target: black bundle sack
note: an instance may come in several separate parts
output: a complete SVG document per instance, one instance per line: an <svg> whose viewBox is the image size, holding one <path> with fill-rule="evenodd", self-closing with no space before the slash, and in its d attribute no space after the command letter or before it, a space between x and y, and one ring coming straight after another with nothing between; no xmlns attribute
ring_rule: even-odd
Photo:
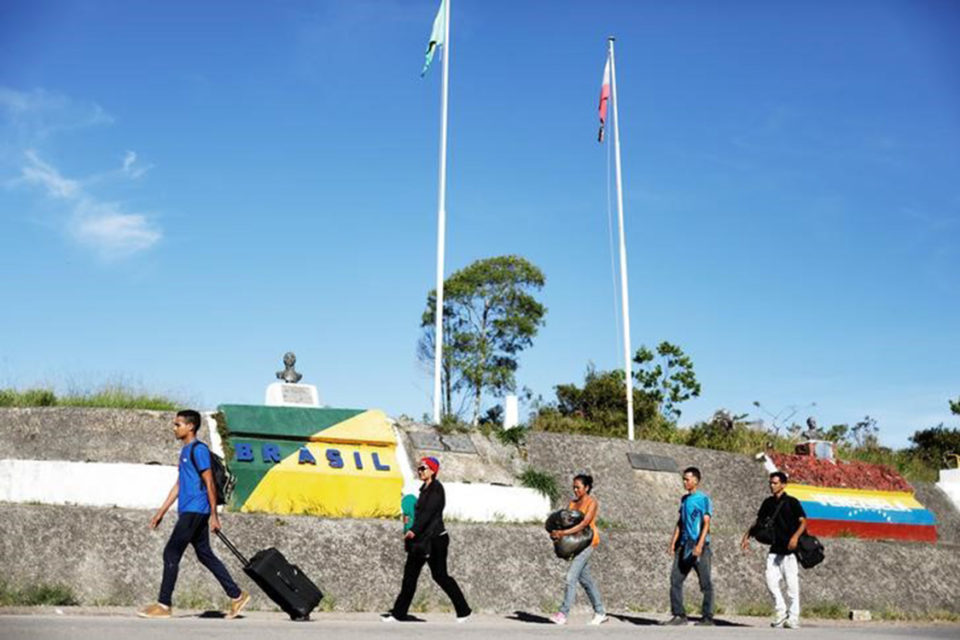
<svg viewBox="0 0 960 640"><path fill-rule="evenodd" d="M575 534L564 536L554 542L554 550L557 557L564 559L570 559L588 547L592 543L593 537L592 527L586 527ZM546 520L545 529L549 532L571 528L583 520L583 513L577 510L563 509L551 513Z"/></svg>

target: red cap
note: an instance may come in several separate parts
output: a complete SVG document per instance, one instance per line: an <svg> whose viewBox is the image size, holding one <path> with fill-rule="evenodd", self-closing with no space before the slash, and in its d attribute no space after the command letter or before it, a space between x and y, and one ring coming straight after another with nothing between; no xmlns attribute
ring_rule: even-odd
<svg viewBox="0 0 960 640"><path fill-rule="evenodd" d="M434 457L421 457L421 463L426 466L430 468L435 475L439 471L439 460Z"/></svg>

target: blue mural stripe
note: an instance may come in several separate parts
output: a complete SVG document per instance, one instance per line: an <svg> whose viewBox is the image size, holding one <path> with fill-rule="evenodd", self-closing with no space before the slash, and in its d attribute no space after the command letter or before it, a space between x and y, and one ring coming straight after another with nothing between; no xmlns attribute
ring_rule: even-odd
<svg viewBox="0 0 960 640"><path fill-rule="evenodd" d="M923 509L898 510L890 509L829 506L818 502L800 501L809 519L832 520L841 520L857 522L915 525L936 525L936 518L929 510Z"/></svg>

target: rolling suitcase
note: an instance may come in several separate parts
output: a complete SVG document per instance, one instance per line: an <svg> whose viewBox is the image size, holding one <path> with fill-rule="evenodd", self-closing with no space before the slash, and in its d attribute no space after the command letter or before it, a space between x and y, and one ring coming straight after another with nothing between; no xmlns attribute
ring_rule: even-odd
<svg viewBox="0 0 960 640"><path fill-rule="evenodd" d="M309 619L310 612L318 605L324 595L320 590L297 566L290 564L278 550L272 547L258 552L248 561L244 556L221 531L217 531L217 535L228 548L242 563L244 571L266 594L275 603L294 620L304 621Z"/></svg>

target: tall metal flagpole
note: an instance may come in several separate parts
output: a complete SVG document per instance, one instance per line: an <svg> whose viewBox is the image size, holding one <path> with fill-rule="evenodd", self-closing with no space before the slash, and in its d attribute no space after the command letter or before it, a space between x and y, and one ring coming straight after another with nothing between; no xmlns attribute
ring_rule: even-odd
<svg viewBox="0 0 960 640"><path fill-rule="evenodd" d="M611 70L611 95L613 111L614 135L614 147L619 229L619 250L620 254L621 290L623 322L623 340L628 426L628 437L630 441L634 440L634 423L632 369L630 333L627 263L624 229L622 185L618 107L616 73L614 50L614 37L610 36L608 40L608 47Z"/></svg>
<svg viewBox="0 0 960 640"><path fill-rule="evenodd" d="M443 69L442 74L442 92L439 175L437 251L437 277L435 317L435 372L433 402L433 415L435 424L441 424L441 383L443 336L443 299L445 236L445 222L447 127L448 113L447 106L450 51L450 8L451 0L445 0L444 33L442 56Z"/></svg>

